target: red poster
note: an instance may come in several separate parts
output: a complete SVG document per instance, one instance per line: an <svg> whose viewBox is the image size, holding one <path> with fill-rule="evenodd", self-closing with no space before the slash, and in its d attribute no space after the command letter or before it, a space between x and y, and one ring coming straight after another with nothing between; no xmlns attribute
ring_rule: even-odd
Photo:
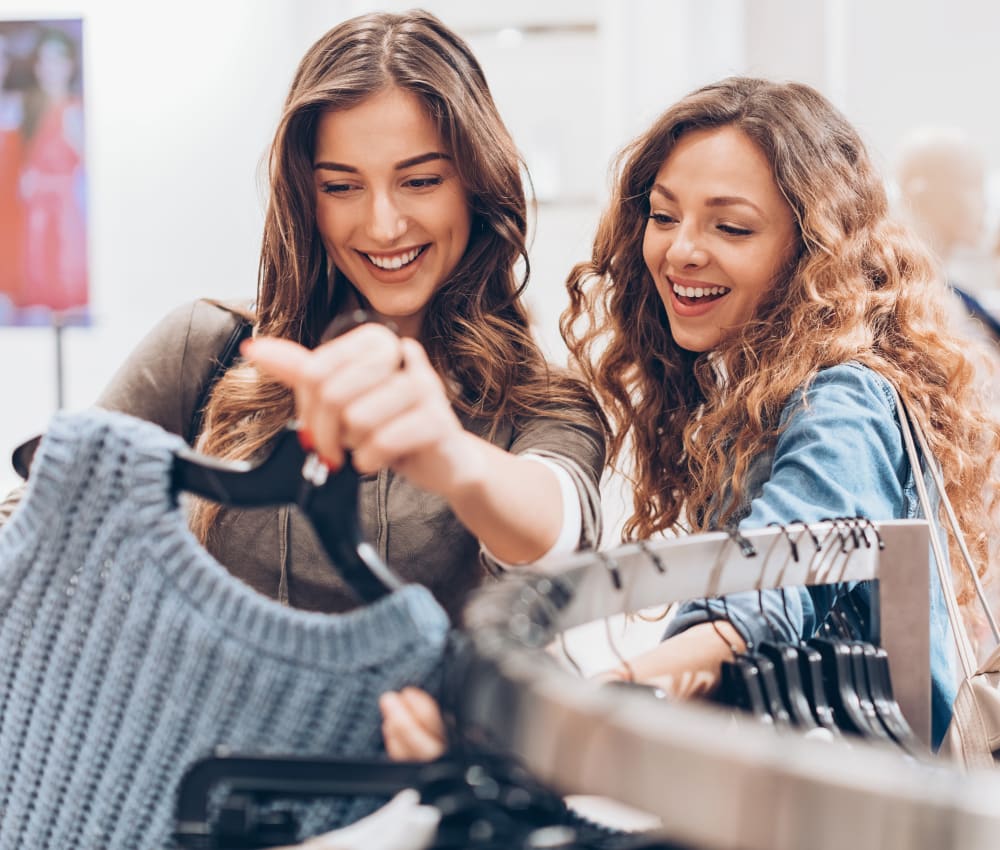
<svg viewBox="0 0 1000 850"><path fill-rule="evenodd" d="M85 186L82 20L45 20L41 21L0 21L0 244L0 325L89 324Z"/></svg>

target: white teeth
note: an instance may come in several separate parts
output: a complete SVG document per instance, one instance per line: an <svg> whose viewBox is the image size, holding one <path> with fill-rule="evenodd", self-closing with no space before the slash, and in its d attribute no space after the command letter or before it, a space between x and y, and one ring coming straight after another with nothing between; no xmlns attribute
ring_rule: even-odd
<svg viewBox="0 0 1000 850"><path fill-rule="evenodd" d="M413 249L405 253L392 256L384 256L369 254L364 255L376 266L385 270L395 270L399 269L415 260L423 250L422 247Z"/></svg>
<svg viewBox="0 0 1000 850"><path fill-rule="evenodd" d="M672 288L676 295L692 298L699 298L705 296L713 296L726 294L730 289L720 286L698 287L688 287L673 283Z"/></svg>

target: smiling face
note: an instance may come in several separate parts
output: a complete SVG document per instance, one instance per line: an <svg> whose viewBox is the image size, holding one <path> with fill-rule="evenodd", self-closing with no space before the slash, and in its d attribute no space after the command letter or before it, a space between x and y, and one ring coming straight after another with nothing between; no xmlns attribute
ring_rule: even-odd
<svg viewBox="0 0 1000 850"><path fill-rule="evenodd" d="M797 230L793 212L779 190L767 158L745 133L733 126L688 132L676 144L658 172L650 196L650 212L643 243L643 257L666 309L672 336L679 346L694 353L715 349L725 332L747 323L762 296L769 291L796 248Z"/></svg>
<svg viewBox="0 0 1000 850"><path fill-rule="evenodd" d="M325 112L318 123L313 169L317 196L317 226L329 257L375 312L394 321L404 335L418 336L428 301L454 270L467 248L471 227L471 215L466 194L444 141L416 95L391 87L346 110Z"/></svg>

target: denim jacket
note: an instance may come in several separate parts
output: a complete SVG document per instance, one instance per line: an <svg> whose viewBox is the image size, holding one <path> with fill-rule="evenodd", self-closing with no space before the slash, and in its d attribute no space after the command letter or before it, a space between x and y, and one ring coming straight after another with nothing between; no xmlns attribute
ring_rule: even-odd
<svg viewBox="0 0 1000 850"><path fill-rule="evenodd" d="M869 368L852 362L821 370L805 392L796 392L782 410L780 433L774 449L759 456L751 463L744 499L736 514L741 529L760 528L772 523L813 522L829 517L862 516L878 521L922 517L913 474L903 442L892 392L886 380ZM749 644L767 640L792 640L813 635L835 604L856 625L859 612L866 616L871 604L871 584L861 583L800 588L783 596L780 590L728 594L725 609L717 602L694 601L683 604L664 637L671 636L724 611ZM951 632L937 572L932 570L930 623L933 745L937 747L948 725L956 688ZM935 520L934 528L943 541L945 533ZM850 601L841 596L850 589Z"/></svg>

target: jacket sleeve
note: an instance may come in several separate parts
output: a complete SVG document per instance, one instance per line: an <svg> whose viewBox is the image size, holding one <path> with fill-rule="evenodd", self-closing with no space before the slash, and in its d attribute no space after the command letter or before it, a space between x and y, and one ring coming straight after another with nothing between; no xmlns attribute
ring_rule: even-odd
<svg viewBox="0 0 1000 850"><path fill-rule="evenodd" d="M602 525L600 482L605 460L606 446L603 428L596 407L581 410L583 422L574 423L552 417L538 416L523 424L518 430L509 449L513 454L531 454L557 464L568 473L579 499L581 515L581 530L578 547L582 549L596 548L600 540Z"/></svg>
<svg viewBox="0 0 1000 850"><path fill-rule="evenodd" d="M203 389L213 373L219 353L236 326L237 317L228 310L207 301L199 300L178 307L162 319L138 345L119 369L97 400L97 406L129 414L154 423L189 440L196 436L187 433Z"/></svg>
<svg viewBox="0 0 1000 850"><path fill-rule="evenodd" d="M740 523L740 529L762 528L770 523L814 522L833 517L862 516L875 520L904 518L909 469L893 402L882 378L870 370L850 363L820 372L805 394L799 394L785 407L769 478L750 504L750 513ZM777 639L792 640L812 635L845 587L833 585L816 587L729 594L723 601L692 601L682 606L666 633L667 638L713 616L727 616L749 643ZM859 587L862 603L868 602L868 587Z"/></svg>

